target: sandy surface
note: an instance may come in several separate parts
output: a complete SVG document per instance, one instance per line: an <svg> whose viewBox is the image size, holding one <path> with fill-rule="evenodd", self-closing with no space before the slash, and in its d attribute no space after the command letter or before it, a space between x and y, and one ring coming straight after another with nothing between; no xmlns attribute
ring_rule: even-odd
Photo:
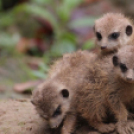
<svg viewBox="0 0 134 134"><path fill-rule="evenodd" d="M35 110L33 105L31 104L30 100L0 100L0 134L60 134L60 129L56 130L51 130L51 131L46 130L47 126L45 121L41 118L38 115ZM97 133L91 133L89 128L81 122L80 123L78 128L77 126L77 131L73 134L99 134ZM112 133L110 134L114 134L116 133Z"/></svg>
<svg viewBox="0 0 134 134"><path fill-rule="evenodd" d="M8 101L0 101L0 134L45 134L45 126L46 126L44 121L39 117L34 109L34 108L30 102L28 101L21 102L21 101L10 100Z"/></svg>

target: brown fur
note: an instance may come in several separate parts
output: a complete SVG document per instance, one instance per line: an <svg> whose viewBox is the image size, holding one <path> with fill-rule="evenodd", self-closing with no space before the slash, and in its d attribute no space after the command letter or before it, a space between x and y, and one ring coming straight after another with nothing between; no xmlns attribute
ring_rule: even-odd
<svg viewBox="0 0 134 134"><path fill-rule="evenodd" d="M42 90L40 94L43 98L38 98L39 99L36 103L35 99L36 106L39 102L38 107L45 113L45 109L43 108L47 108L46 113L51 113L52 116L53 110L53 105L57 105L56 102L60 103L64 100L57 101L59 97L58 92L59 88L67 88L70 93L70 97L67 101L66 105L62 109L64 117L66 116L62 130L62 134L68 134L73 131L76 119L76 114L80 115L88 121L89 125L93 126L93 127L101 132L108 132L114 130L114 124L105 124L103 123L107 117L107 109L111 109L115 115L117 122L117 130L122 134L127 134L132 133L131 126L133 129L134 125L131 121L127 121L127 115L128 113L125 106L129 104L134 97L133 92L134 84L129 82L124 78L123 80L122 74L119 67L112 67L112 62L110 62L109 57L104 59L104 64L102 64L102 60L98 61L93 64L87 64L88 60L79 53L76 57L75 53L74 53L76 60L79 59L79 61L76 65L74 60L71 61L71 65L74 67L69 70L65 69L63 72L61 71L56 78L51 80L48 88L45 83L41 88ZM132 63L134 49L130 45L129 47L125 47L121 49L117 55L121 61L125 62L125 64L130 65L127 67L134 67L133 62ZM123 55L127 52L130 55ZM68 72L73 71L72 74ZM38 94L35 94L36 98ZM79 74L83 74L82 76ZM52 86L57 85L54 87ZM48 102L47 100L48 97Z"/></svg>
<svg viewBox="0 0 134 134"><path fill-rule="evenodd" d="M52 77L51 76L53 75L50 75L50 79L46 82L39 86L37 90L33 94L33 101L39 114L44 116L44 113L49 113L49 117L50 117L59 103L63 102L64 98L63 101L57 94L58 90L63 89L68 89L70 93L70 97L67 102L64 103L67 105L62 108L63 113L65 110L65 113L62 118L64 118L67 113L73 108L67 108L71 106L73 100L72 100L75 92L83 88L83 85L87 85L88 82L94 82L94 79L91 78L95 76L94 75L92 72L92 62L93 64L94 60L89 61L89 59L90 53L81 51L78 51L78 52L70 54L69 57L63 62L66 63L67 61L68 66L64 68L64 67L57 73ZM69 113L64 122L64 126L62 130L62 134L65 134L70 132L73 131L74 126L76 118L76 114L73 114L69 115ZM112 128L108 128L111 130L113 130L113 126L112 124L111 126ZM104 63L106 62L104 59Z"/></svg>
<svg viewBox="0 0 134 134"><path fill-rule="evenodd" d="M91 63L98 58L96 54L92 52L89 53L89 52L85 50L86 51L82 51L80 50L75 53L72 53L64 54L62 58L60 59L59 59L53 63L50 67L49 74L48 72L48 77L51 78L57 75L59 74L57 73L59 73L66 69L66 68L71 70L71 67L78 65L79 67L79 65L84 63L85 61L89 63L89 62ZM80 56L82 56L80 60L79 59ZM71 72L72 74L73 69ZM88 60L87 58L88 56Z"/></svg>
<svg viewBox="0 0 134 134"><path fill-rule="evenodd" d="M134 128L134 122L130 121L127 120L128 114L128 110L127 112L126 106L129 105L134 98L134 73L132 72L131 76L129 72L129 71L134 68L134 49L132 46L128 46L119 50L119 52L117 55L119 59L119 62L127 64L128 70L126 73L122 73L119 66L115 67L112 68L106 71L105 65L103 68L102 62L98 62L94 64L91 68L93 76L92 79L94 79L94 82L87 84L83 89L76 91L77 95L75 99L76 100L76 104L75 108L78 108L75 110L82 114L82 116L86 118L89 122L90 125L95 127L96 128L100 131L107 131L105 130L109 128L107 127L103 128L102 123L103 120L106 116L106 108L108 108L112 110L115 115L117 122L117 129L120 134L129 134L133 133L131 128ZM132 81L127 80L127 77L131 77Z"/></svg>

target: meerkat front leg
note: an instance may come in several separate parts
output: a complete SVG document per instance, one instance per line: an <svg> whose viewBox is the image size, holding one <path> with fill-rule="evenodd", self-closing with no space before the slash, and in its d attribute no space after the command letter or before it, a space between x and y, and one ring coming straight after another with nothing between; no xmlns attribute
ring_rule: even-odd
<svg viewBox="0 0 134 134"><path fill-rule="evenodd" d="M106 133L113 132L115 129L115 124L112 123L108 124L104 124L106 123L95 121L97 122L93 121L89 123L91 124L91 125L101 133Z"/></svg>
<svg viewBox="0 0 134 134"><path fill-rule="evenodd" d="M70 134L74 131L76 122L76 117L77 116L73 115L69 114L71 115L67 115L64 121L63 126L61 132L61 134Z"/></svg>
<svg viewBox="0 0 134 134"><path fill-rule="evenodd" d="M117 127L117 131L121 134L133 134L132 130L134 127L134 122L130 121L127 120L128 114L128 112L126 108L122 102L121 102L119 97L115 95L112 96L108 98L110 99L108 101L112 110L114 113L117 120L116 127Z"/></svg>

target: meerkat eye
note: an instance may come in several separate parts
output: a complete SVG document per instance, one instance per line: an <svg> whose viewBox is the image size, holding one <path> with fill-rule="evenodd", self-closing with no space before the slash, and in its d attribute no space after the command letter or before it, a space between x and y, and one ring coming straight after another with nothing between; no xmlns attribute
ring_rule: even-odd
<svg viewBox="0 0 134 134"><path fill-rule="evenodd" d="M102 39L102 35L98 32L96 32L96 36L99 41Z"/></svg>
<svg viewBox="0 0 134 134"><path fill-rule="evenodd" d="M52 117L55 117L61 114L61 106L59 105L53 114Z"/></svg>
<svg viewBox="0 0 134 134"><path fill-rule="evenodd" d="M69 96L69 91L66 89L62 89L61 93L63 97L64 98L68 98Z"/></svg>
<svg viewBox="0 0 134 134"><path fill-rule="evenodd" d="M110 34L109 38L112 39L116 40L119 36L121 34L119 32L115 32L111 34Z"/></svg>
<svg viewBox="0 0 134 134"><path fill-rule="evenodd" d="M126 72L127 70L127 68L125 64L120 63L120 67L122 72Z"/></svg>
<svg viewBox="0 0 134 134"><path fill-rule="evenodd" d="M126 33L128 36L132 35L133 31L133 29L131 25L128 25L126 28Z"/></svg>

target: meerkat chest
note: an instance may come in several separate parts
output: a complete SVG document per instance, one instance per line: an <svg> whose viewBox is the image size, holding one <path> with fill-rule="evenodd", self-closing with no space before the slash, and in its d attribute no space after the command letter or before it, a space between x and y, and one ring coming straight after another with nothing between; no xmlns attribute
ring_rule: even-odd
<svg viewBox="0 0 134 134"><path fill-rule="evenodd" d="M126 89L122 91L121 96L121 100L125 103L129 103L133 98L134 100L134 87L130 87L126 88Z"/></svg>

